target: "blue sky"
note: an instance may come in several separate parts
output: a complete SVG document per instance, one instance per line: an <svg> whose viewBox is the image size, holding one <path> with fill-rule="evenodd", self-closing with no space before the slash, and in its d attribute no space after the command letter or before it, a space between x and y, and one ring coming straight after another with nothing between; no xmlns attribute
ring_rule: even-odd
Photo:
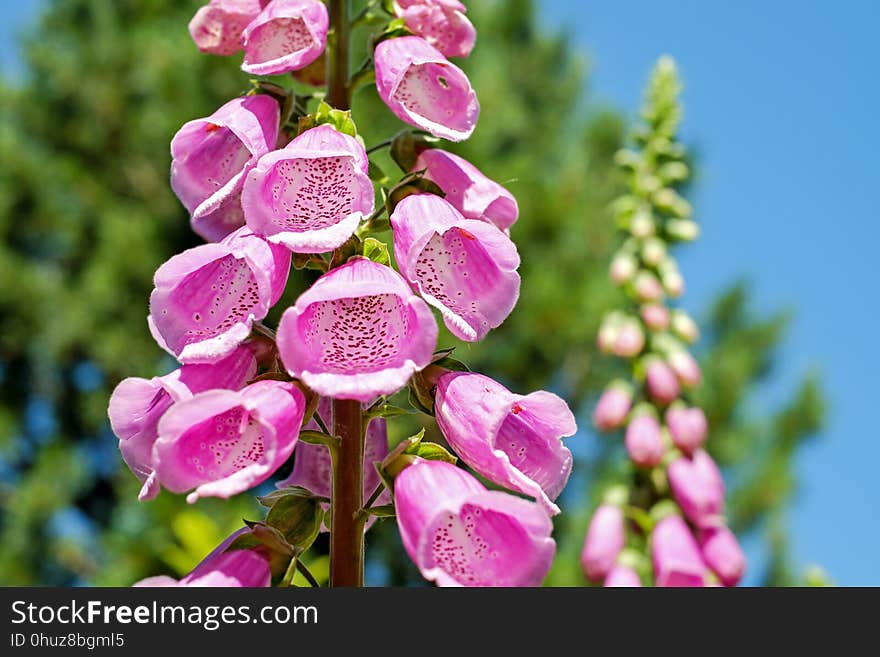
<svg viewBox="0 0 880 657"><path fill-rule="evenodd" d="M790 518L798 563L821 563L839 585L880 584L879 488L874 481L876 464L880 463L880 441L871 409L878 355L870 340L880 315L877 310L878 208L880 135L873 119L880 100L877 67L880 57L876 34L880 19L880 2L851 0L846 3L742 0L738 3L672 0L663 4L646 0L542 0L543 20L548 27L564 27L591 61L590 98L634 115L648 71L659 54L668 53L677 59L686 83L684 138L700 151L700 177L692 199L703 227L703 238L680 259L689 283L684 305L699 311L731 280L744 276L752 282L759 310L792 309L797 312L774 380L753 403L759 409L772 410L806 371L820 371L832 404L828 428L797 460L801 486ZM41 0L22 0L0 4L0 64L5 72L17 71L13 36L39 10Z"/></svg>
<svg viewBox="0 0 880 657"><path fill-rule="evenodd" d="M754 403L757 408L772 409L804 372L820 371L831 401L828 428L797 460L801 486L790 520L798 563L821 563L839 585L880 584L880 488L876 484L876 465L880 460L880 440L871 408L880 358L871 342L878 320L878 192L880 188L880 143L874 115L880 101L878 27L880 23L880 3L868 0L810 2L741 0L735 3L676 0L660 3L643 0L585 1L543 0L545 25L565 28L588 57L592 71L589 98L635 113L648 71L660 53L672 54L678 62L686 84L684 139L700 149L700 176L692 199L704 231L701 240L681 258L688 284L685 305L704 310L716 292L735 277L750 279L761 311L789 307L797 313L779 363L779 374Z"/></svg>

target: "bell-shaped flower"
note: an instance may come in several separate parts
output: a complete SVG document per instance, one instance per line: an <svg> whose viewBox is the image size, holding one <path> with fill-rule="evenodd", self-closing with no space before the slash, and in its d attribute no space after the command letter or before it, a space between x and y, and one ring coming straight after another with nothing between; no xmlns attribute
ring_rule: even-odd
<svg viewBox="0 0 880 657"><path fill-rule="evenodd" d="M699 539L703 557L706 563L717 576L723 585L730 587L735 586L743 576L746 566L746 559L737 539L733 532L725 526L700 531Z"/></svg>
<svg viewBox="0 0 880 657"><path fill-rule="evenodd" d="M290 252L283 247L270 244L243 226L219 243L200 245L175 256L159 267L154 276L154 289L151 295L148 322L152 335L161 346L184 363L214 363L232 352L249 334L254 321L262 320L284 291L290 267Z"/></svg>
<svg viewBox="0 0 880 657"><path fill-rule="evenodd" d="M603 584L604 587L627 587L634 588L643 586L639 574L631 567L621 564L617 564L611 568L606 577Z"/></svg>
<svg viewBox="0 0 880 657"><path fill-rule="evenodd" d="M699 549L690 529L679 515L670 515L658 522L651 533L651 551L657 587L702 587L706 585L706 566L702 559Z"/></svg>
<svg viewBox="0 0 880 657"><path fill-rule="evenodd" d="M227 498L249 489L267 479L289 458L296 444L305 409L305 399L300 389L291 384L277 381L259 381L239 391L209 390L177 403L163 415L158 424L158 436L153 449L153 461L158 480L168 490L178 493L194 490L186 498L191 503L202 497L216 497Z"/></svg>
<svg viewBox="0 0 880 657"><path fill-rule="evenodd" d="M669 465L667 473L671 490L676 501L682 509L686 517L699 528L709 528L723 525L724 501L724 483L721 473L712 458L703 449L697 449L692 456L681 456Z"/></svg>
<svg viewBox="0 0 880 657"><path fill-rule="evenodd" d="M619 555L625 544L625 521L622 509L618 506L610 504L602 504L596 510L591 520L585 539L581 554L581 564L584 572L589 579L595 582L603 580L613 568Z"/></svg>
<svg viewBox="0 0 880 657"><path fill-rule="evenodd" d="M256 75L276 75L304 68L316 60L325 49L329 24L327 8L321 0L273 0L266 7L244 30L242 34L244 57L242 68L245 72Z"/></svg>
<svg viewBox="0 0 880 657"><path fill-rule="evenodd" d="M380 97L397 117L409 124L425 130L435 136L454 141L461 141L468 138L474 130L479 114L479 103L466 75L462 70L450 62L437 50L420 37L408 36L384 40L375 48L374 55L377 87Z"/></svg>
<svg viewBox="0 0 880 657"><path fill-rule="evenodd" d="M396 207L390 218L394 233L394 253L400 271L429 304L439 309L449 330L457 337L466 341L478 341L505 320L515 306L519 294L520 278L516 270L521 262L515 244L501 231L490 223L463 218L454 207L440 197L432 194L407 195Z"/></svg>
<svg viewBox="0 0 880 657"><path fill-rule="evenodd" d="M515 198L507 189L487 177L468 161L454 154L440 149L433 148L424 150L419 154L413 167L414 171L424 171L424 177L438 185L446 195L445 199L466 218L490 222L502 230L508 231L518 218L518 206Z"/></svg>
<svg viewBox="0 0 880 657"><path fill-rule="evenodd" d="M198 10L189 23L189 32L200 51L223 56L234 54L242 49L242 33L245 28L261 11L265 0L211 0L208 5L203 6Z"/></svg>
<svg viewBox="0 0 880 657"><path fill-rule="evenodd" d="M637 465L644 467L652 467L657 465L661 462L665 452L665 447L662 437L660 424L654 415L647 413L641 413L632 419L625 432L625 445L630 459Z"/></svg>
<svg viewBox="0 0 880 657"><path fill-rule="evenodd" d="M397 0L395 10L397 16L404 19L406 27L415 34L421 37L447 57L467 57L473 48L476 40L476 31L473 25L465 15L466 7L460 2L453 0Z"/></svg>
<svg viewBox="0 0 880 657"><path fill-rule="evenodd" d="M301 486L322 497L332 498L332 465L329 451L326 446L299 442L295 450L294 466L290 476L277 484L278 489L288 486ZM373 464L382 461L388 453L386 423L383 418L372 418L366 428L363 462L363 496L365 501L381 482L379 475ZM323 396L319 402L316 412L328 428L333 426L332 399ZM380 495L375 504L386 504L390 502L390 493L386 488ZM318 423L313 418L302 428L306 430L320 430ZM367 522L368 527L376 518L371 515ZM330 505L323 504L326 512Z"/></svg>
<svg viewBox="0 0 880 657"><path fill-rule="evenodd" d="M708 431L707 418L700 407L673 406L666 410L665 419L674 445L687 454L690 454L701 446L705 440Z"/></svg>
<svg viewBox="0 0 880 657"><path fill-rule="evenodd" d="M241 535L249 532L248 528L243 528L230 536L207 556L187 575L180 580L165 576L155 576L141 580L132 586L139 587L269 587L271 582L271 573L269 561L261 551L248 549L225 551L233 541Z"/></svg>
<svg viewBox="0 0 880 657"><path fill-rule="evenodd" d="M174 403L189 398L194 394L216 388L239 390L257 373L257 365L254 352L248 345L242 345L225 358L213 364L195 364L185 365L166 375L149 379L134 377L126 378L117 385L110 397L108 414L113 432L119 439L119 449L127 465L143 484L139 496L140 500L152 499L158 494L160 487L153 468L152 449L156 439L159 420Z"/></svg>
<svg viewBox="0 0 880 657"><path fill-rule="evenodd" d="M450 372L439 378L435 399L435 412L437 423L448 443L467 465L494 483L534 497L551 514L559 513L559 509L553 502L567 483L572 467L572 454L563 444L560 438L573 435L577 429L574 416L565 402L553 393L538 391L524 396L513 393L497 382L483 375L469 372Z"/></svg>
<svg viewBox="0 0 880 657"><path fill-rule="evenodd" d="M404 547L424 577L440 586L539 586L549 570L555 553L555 543L551 537L552 523L545 511L538 504L498 491L488 491L475 477L447 462L419 460L405 468L395 479L394 488L397 522Z"/></svg>
<svg viewBox="0 0 880 657"><path fill-rule="evenodd" d="M264 155L247 177L242 195L242 205L248 226L256 233L265 236L270 242L282 244L292 251L302 253L317 253L329 251L341 245L353 234L362 218L371 214L374 207L374 187L368 175L368 159L363 146L355 139L326 124L305 131L283 148Z"/></svg>
<svg viewBox="0 0 880 657"><path fill-rule="evenodd" d="M356 257L323 275L284 312L277 330L278 349L286 369L320 395L367 402L381 395L390 395L405 386L410 376L430 364L438 333L436 322L427 304L414 294L403 278L391 268L362 257Z"/></svg>
<svg viewBox="0 0 880 657"><path fill-rule="evenodd" d="M191 216L191 224L194 231L208 241L218 241L245 223L241 207L241 192L246 175L260 157L274 148L278 132L279 108L277 101L265 93L233 99L225 104L209 117L188 121L176 134L171 143L171 187Z"/></svg>

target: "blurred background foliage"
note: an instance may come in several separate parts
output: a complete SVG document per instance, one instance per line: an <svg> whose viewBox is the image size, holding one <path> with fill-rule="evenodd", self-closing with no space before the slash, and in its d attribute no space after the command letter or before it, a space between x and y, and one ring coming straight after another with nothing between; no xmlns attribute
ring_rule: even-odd
<svg viewBox="0 0 880 657"><path fill-rule="evenodd" d="M249 86L237 59L200 55L185 28L198 3L175 0L65 0L51 3L24 42L25 75L19 80L0 80L0 351L0 585L126 585L149 574L186 572L244 518L259 514L252 494L231 501L201 500L193 506L166 492L147 505L136 502L137 483L120 459L106 419L106 402L114 385L123 377L159 375L174 367L146 331L147 301L155 268L174 253L199 243L168 184L169 140L184 121L205 115ZM469 14L480 32L477 48L463 65L479 94L483 115L473 139L452 148L509 187L520 203L521 217L511 232L522 254L523 295L511 318L481 344L458 347L456 356L521 392L544 387L562 394L579 412L581 433L569 440L578 460L557 524L558 556L548 584L583 585L577 557L599 482L614 475L620 441L594 436L588 420L596 394L614 372L613 360L597 354L594 337L603 313L621 300L605 275L616 237L606 206L622 189L612 158L627 132L623 115L590 101L586 63L564 36L541 31L532 0L470 2ZM785 312L760 316L751 309L748 286L735 281L708 309L692 309L704 329L698 351L706 379L695 398L706 410L711 427L710 450L726 469L732 524L766 555L769 566L753 582L795 585L803 580L789 564L785 511L796 486L791 459L822 424L825 404L818 380L807 377L772 416L754 416L748 399L770 374L789 319ZM368 582L402 584L420 581L400 546L393 523L380 523L368 537ZM401 128L369 88L354 97L355 118L368 146ZM312 559L317 573L327 569L318 544Z"/></svg>

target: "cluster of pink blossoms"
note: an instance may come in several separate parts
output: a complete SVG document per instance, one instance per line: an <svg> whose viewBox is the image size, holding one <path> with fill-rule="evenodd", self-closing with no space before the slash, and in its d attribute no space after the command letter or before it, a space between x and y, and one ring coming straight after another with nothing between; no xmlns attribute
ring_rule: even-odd
<svg viewBox="0 0 880 657"><path fill-rule="evenodd" d="M342 112L282 117L281 100L258 85L252 94L231 100L208 117L187 122L172 139L171 186L190 214L192 229L208 242L177 255L157 268L149 306L148 326L157 343L180 362L180 368L162 377L122 380L110 398L109 415L124 460L143 484L140 499L154 498L162 487L193 502L203 497L229 498L268 481L293 457L293 473L278 484L279 494L312 495L317 509L332 508L330 443L334 400L356 400L365 411L364 498L393 508L405 549L426 578L440 585L540 585L556 552L550 517L560 511L554 502L568 480L573 459L561 439L576 432L575 419L563 399L544 391L519 396L486 376L447 366L449 350L436 352L438 332L433 307L453 335L465 341L479 341L509 316L519 295L518 252L508 233L518 214L515 197L462 158L420 141L403 174L408 196L378 209L368 155L361 139L329 118ZM476 36L461 4L452 0L399 1L390 19L406 26L387 31L372 53L378 93L396 117L436 137L459 141L472 135L480 109L466 74L445 57L468 55ZM190 33L201 50L225 56L244 50L243 69L248 73L277 75L303 69L323 56L328 32L328 10L320 0L212 0L191 20ZM289 565L278 566L275 547L284 540L271 525L274 506L266 525L257 523L234 534L181 581L151 577L140 585L265 586L277 581ZM389 454L383 410L391 396L409 386L422 411L433 413L449 446L465 464L489 481L533 500L487 488L443 450L420 449L414 440ZM275 333L261 322L285 291L291 262L323 273L282 315ZM396 269L372 236L390 228ZM373 228L387 207L389 218L379 231Z"/></svg>
<svg viewBox="0 0 880 657"><path fill-rule="evenodd" d="M591 520L581 556L584 571L589 580L609 586L641 586L646 576L658 586L736 585L745 570L745 560L734 534L724 525L724 479L710 455L702 448L709 429L704 411L682 399L701 381L701 369L687 347L698 339L698 326L684 311L667 307L665 297L681 297L685 282L666 246L672 242L694 240L699 229L690 217L691 207L673 188L689 174L675 136L680 113L677 75L670 59L663 58L655 71L643 114L648 126L636 137L641 151L622 151L617 157L630 181L630 192L616 201L613 210L626 239L609 267L612 281L622 286L632 305L630 312L611 311L601 324L598 336L599 350L631 361L634 381L614 380L600 397L593 417L596 428L608 432L624 427L625 448L634 470L630 484L610 489ZM640 558L642 551L650 552L653 569Z"/></svg>

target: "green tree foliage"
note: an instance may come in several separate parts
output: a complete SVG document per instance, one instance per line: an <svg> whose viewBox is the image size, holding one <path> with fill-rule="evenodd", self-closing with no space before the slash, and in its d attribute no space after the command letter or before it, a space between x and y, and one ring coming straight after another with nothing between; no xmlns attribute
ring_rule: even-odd
<svg viewBox="0 0 880 657"><path fill-rule="evenodd" d="M198 242L168 185L169 139L186 120L205 115L248 86L236 59L200 55L185 28L198 3L170 0L70 0L52 2L25 44L25 78L0 84L0 232L0 505L0 584L126 584L149 573L185 571L243 517L258 514L251 494L231 503L205 499L192 507L166 492L148 505L136 502L137 483L121 462L106 421L106 403L113 386L126 375L152 376L174 366L148 336L145 320L153 270L166 258ZM620 300L605 273L616 243L606 204L622 191L612 155L622 146L626 126L620 114L583 104L584 65L566 39L539 31L534 1L471 2L469 14L481 33L473 56L462 64L479 90L483 116L473 139L453 148L510 188L520 202L521 218L511 232L522 253L523 296L512 317L482 344L459 348L457 356L521 391L551 386L585 412L614 365L596 353L594 338L600 318ZM733 485L732 516L737 529L767 531L772 560L771 581L787 581L783 511L794 485L790 461L804 437L813 433L821 420L822 398L811 380L775 418L754 418L746 405L754 386L768 376L785 320L751 315L744 287L723 295L713 311L704 344L706 382L699 392L714 431L710 447L728 468ZM582 413L582 440L600 453L580 462L557 531L561 551L552 582L582 585L576 559L591 503L590 492L609 455ZM378 143L402 127L381 105L372 89L364 88L353 101L367 145ZM371 544L386 563L388 581L404 582L413 576L403 553L381 526ZM366 44L368 32L360 31L357 43ZM382 168L397 175L389 159Z"/></svg>

